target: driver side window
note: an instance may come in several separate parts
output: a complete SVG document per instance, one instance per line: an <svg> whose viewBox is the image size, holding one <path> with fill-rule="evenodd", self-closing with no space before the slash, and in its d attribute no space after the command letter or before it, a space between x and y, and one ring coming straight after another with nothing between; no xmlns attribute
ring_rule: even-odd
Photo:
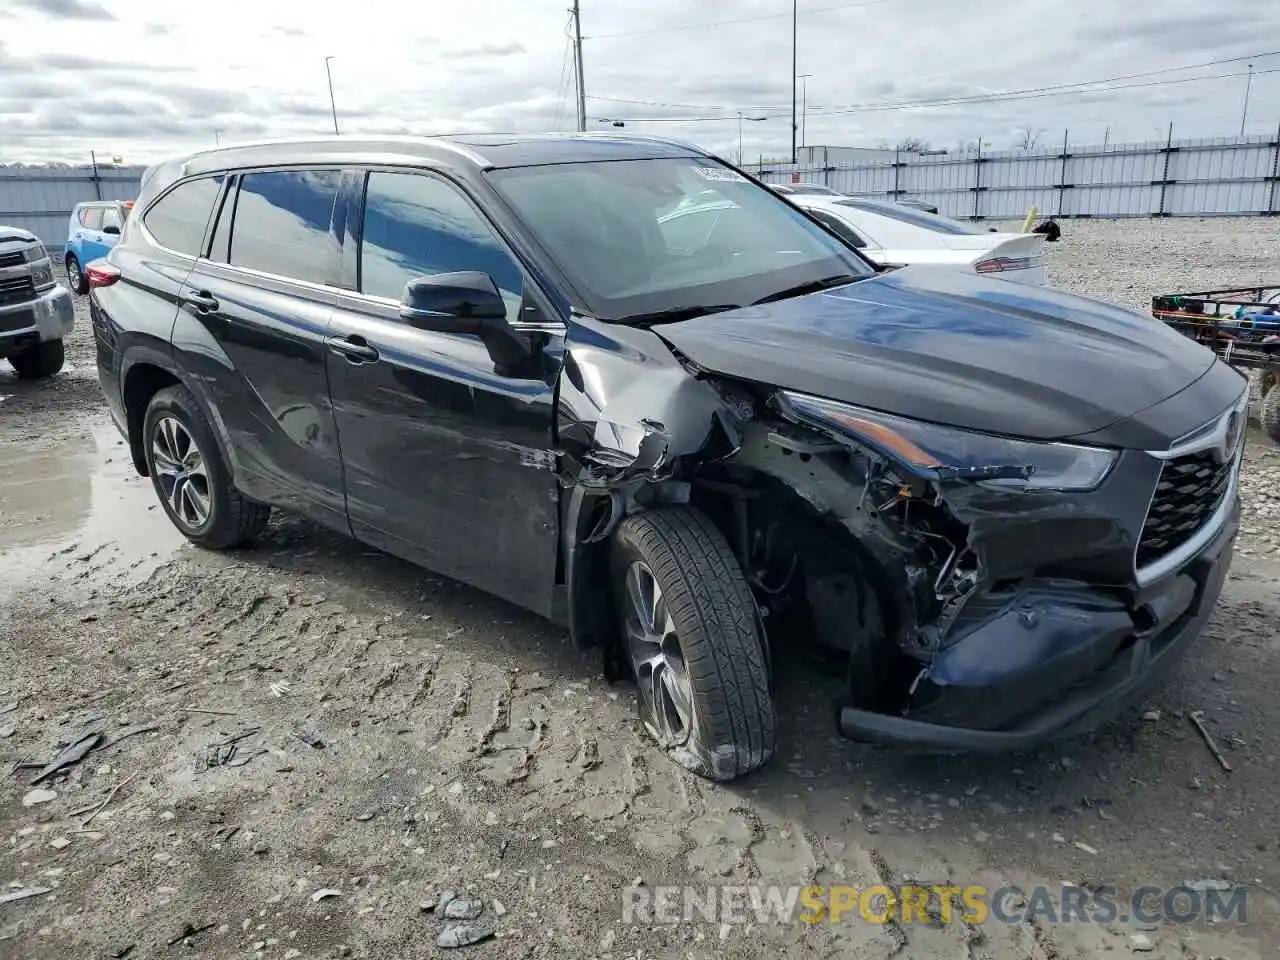
<svg viewBox="0 0 1280 960"><path fill-rule="evenodd" d="M519 320L523 288L523 273L485 220L459 190L437 177L414 173L372 172L368 175L359 261L359 290L369 295L399 300L407 283L420 276L463 271L483 271L493 278L506 304L508 321Z"/></svg>

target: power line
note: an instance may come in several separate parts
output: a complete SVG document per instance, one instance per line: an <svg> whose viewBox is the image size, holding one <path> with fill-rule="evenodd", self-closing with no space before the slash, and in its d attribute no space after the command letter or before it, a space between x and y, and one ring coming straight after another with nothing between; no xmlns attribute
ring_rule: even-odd
<svg viewBox="0 0 1280 960"><path fill-rule="evenodd" d="M887 111L911 107L950 106L1037 99L1094 93L1108 93L1122 90L1243 77L1245 72L1232 72L1196 77L1171 79L1093 88L1052 89L1034 92L1009 92L961 99L957 98L923 101L870 104L840 109L826 109L821 116L842 116L851 114ZM733 120L734 116L719 116L695 117L622 117L623 122L707 122ZM1280 72L1280 68L1253 71L1254 76ZM775 112L764 119L781 119L789 115L782 112Z"/></svg>
<svg viewBox="0 0 1280 960"><path fill-rule="evenodd" d="M596 35L584 36L583 40L594 40L647 35L661 33L700 29L737 24L752 23L791 17L791 12L716 21ZM891 0L860 0L860 2L850 3L818 8L812 8L798 11L799 15L806 15L848 10L891 2Z"/></svg>
<svg viewBox="0 0 1280 960"><path fill-rule="evenodd" d="M823 106L811 104L809 110L836 113L843 111L856 112L923 106L948 105L954 103L977 102L1001 98L1020 99L1027 95L1057 92L1090 92L1082 89L1105 84L1254 60L1280 55L1280 50L1152 70L1118 76L1029 88L943 98L871 102L867 103ZM734 112L749 109L757 112L783 108L784 104L779 103L760 105L731 107L726 105L677 103L628 98L593 95L588 98L599 101L679 109ZM1220 78L1216 76L1173 78L1162 83L1184 82Z"/></svg>
<svg viewBox="0 0 1280 960"><path fill-rule="evenodd" d="M568 89L567 80L569 64L573 50L572 46L573 42L571 31L573 20L571 11L566 22L564 28L565 43L562 56L561 73L557 88L557 109L555 117L555 129L559 130L562 122L567 99Z"/></svg>

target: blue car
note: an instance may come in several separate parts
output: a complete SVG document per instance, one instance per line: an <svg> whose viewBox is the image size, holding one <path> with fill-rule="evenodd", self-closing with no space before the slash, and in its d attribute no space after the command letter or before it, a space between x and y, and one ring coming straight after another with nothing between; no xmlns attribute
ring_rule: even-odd
<svg viewBox="0 0 1280 960"><path fill-rule="evenodd" d="M92 261L104 257L118 241L125 222L133 205L132 201L90 201L77 204L71 214L64 258L69 288L81 296L88 292L89 284L83 268Z"/></svg>

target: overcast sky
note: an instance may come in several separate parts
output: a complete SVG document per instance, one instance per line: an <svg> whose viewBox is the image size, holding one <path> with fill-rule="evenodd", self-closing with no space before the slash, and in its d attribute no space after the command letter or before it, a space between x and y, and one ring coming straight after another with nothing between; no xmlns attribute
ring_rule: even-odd
<svg viewBox="0 0 1280 960"><path fill-rule="evenodd" d="M404 133L572 129L575 121L571 74L566 68L567 0L460 0L454 3L371 0L339 4L302 0L222 0L214 4L160 0L0 0L0 160L79 160L91 150L138 164L206 145L332 131L324 58L329 55L341 132ZM1255 63L1248 132L1271 134L1280 120L1280 55L1261 56L1280 45L1280 3L1240 0L809 0L800 4L798 73L809 73L806 143L868 145L914 137L947 148L979 137L996 149L1014 145L1024 127L1055 143L1068 127L1075 143L1158 139L1172 120L1178 137L1238 134L1248 59ZM745 159L786 156L790 145L791 29L790 0L728 0L699 4L669 0L582 0L589 126L609 130L601 118L624 119L629 130L688 138L732 157L737 153L738 111L768 119L743 123ZM1130 88L993 102L897 107L893 104L1043 88L1118 77ZM1152 82L1225 73L1240 76L1155 86ZM1152 71L1218 61L1216 65L1157 74Z"/></svg>

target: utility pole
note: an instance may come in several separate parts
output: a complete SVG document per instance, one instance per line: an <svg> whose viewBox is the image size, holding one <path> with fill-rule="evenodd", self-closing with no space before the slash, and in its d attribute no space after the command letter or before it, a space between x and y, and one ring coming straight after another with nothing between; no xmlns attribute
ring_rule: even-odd
<svg viewBox="0 0 1280 960"><path fill-rule="evenodd" d="M583 70L583 58L581 24L580 5L579 0L574 0L572 10L572 16L574 24L574 39L577 115L577 126L578 132L586 132L586 108L585 85Z"/></svg>
<svg viewBox="0 0 1280 960"><path fill-rule="evenodd" d="M1240 132L1241 139L1245 136L1245 132L1253 69L1253 64L1249 64L1248 68L1242 113Z"/></svg>
<svg viewBox="0 0 1280 960"><path fill-rule="evenodd" d="M334 96L332 79L330 67L330 61L334 58L331 56L327 56L324 61L328 83L329 96L331 105L331 109L334 134L339 136L339 129Z"/></svg>
<svg viewBox="0 0 1280 960"><path fill-rule="evenodd" d="M737 111L738 129L738 140L737 163L740 168L743 164L743 112Z"/></svg>
<svg viewBox="0 0 1280 960"><path fill-rule="evenodd" d="M793 16L792 73L791 135L791 163L795 164L797 160L797 119L796 115L797 97L797 38L798 16L798 0L793 0Z"/></svg>
<svg viewBox="0 0 1280 960"><path fill-rule="evenodd" d="M214 132L215 138L215 142L216 146L221 146L221 141L222 129L215 129Z"/></svg>
<svg viewBox="0 0 1280 960"><path fill-rule="evenodd" d="M798 78L802 81L801 110L801 121L799 142L802 149L806 145L807 112L807 80L813 76L812 74L801 74Z"/></svg>

